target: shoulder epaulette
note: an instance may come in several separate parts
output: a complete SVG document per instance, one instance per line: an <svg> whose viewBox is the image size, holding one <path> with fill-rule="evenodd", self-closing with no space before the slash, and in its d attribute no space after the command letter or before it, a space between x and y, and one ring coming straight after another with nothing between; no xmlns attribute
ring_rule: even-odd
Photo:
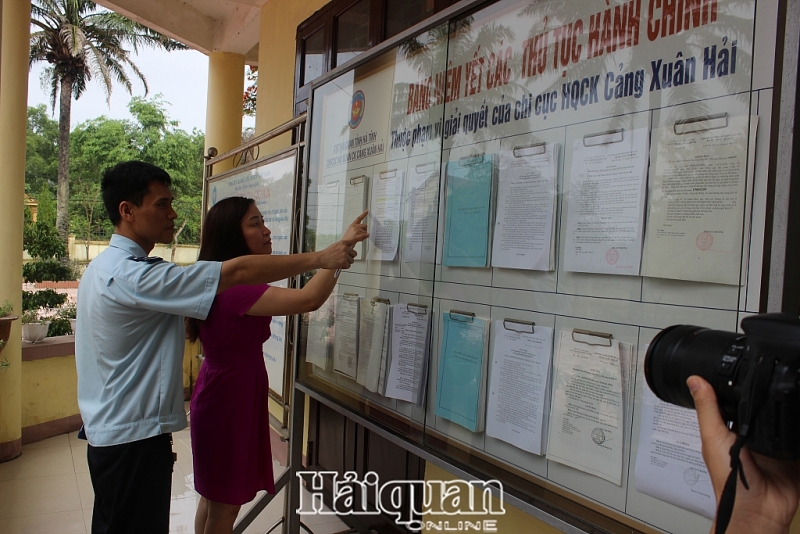
<svg viewBox="0 0 800 534"><path fill-rule="evenodd" d="M151 257L147 256L139 257L134 257L132 256L128 259L130 259L137 262L144 262L150 264L152 264L164 261L163 258L159 257Z"/></svg>

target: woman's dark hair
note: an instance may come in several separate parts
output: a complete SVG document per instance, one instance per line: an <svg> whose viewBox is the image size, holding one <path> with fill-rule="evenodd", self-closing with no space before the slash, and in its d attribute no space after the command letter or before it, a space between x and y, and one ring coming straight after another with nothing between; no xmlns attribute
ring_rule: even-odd
<svg viewBox="0 0 800 534"><path fill-rule="evenodd" d="M130 202L137 206L141 206L143 200L149 191L149 184L153 181L159 181L170 187L171 179L168 173L155 165L140 161L127 161L119 164L105 171L101 183L101 193L103 202L109 218L114 226L118 225L122 219L119 210L120 203L124 201Z"/></svg>
<svg viewBox="0 0 800 534"><path fill-rule="evenodd" d="M218 202L206 214L201 234L201 244L198 259L200 261L215 261L222 262L251 253L242 233L241 226L242 221L251 205L256 204L253 199L241 197L229 197ZM199 336L199 320L187 317L185 324L187 338L192 342L196 341Z"/></svg>

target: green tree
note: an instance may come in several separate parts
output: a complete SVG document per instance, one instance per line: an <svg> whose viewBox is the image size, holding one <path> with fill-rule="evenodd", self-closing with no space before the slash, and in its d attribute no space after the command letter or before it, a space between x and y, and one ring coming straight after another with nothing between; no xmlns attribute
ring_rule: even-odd
<svg viewBox="0 0 800 534"><path fill-rule="evenodd" d="M47 185L43 184L39 189L38 193L34 197L37 201L38 205L37 210L37 221L50 226L55 227L56 215L56 200L54 195L50 188Z"/></svg>
<svg viewBox="0 0 800 534"><path fill-rule="evenodd" d="M143 83L147 93L147 84L144 76L131 59L131 51L135 52L141 47L155 47L167 50L185 49L185 46L118 14L100 9L95 3L88 0L32 0L31 23L34 28L31 34L29 64L45 60L49 65L43 75L51 90L51 102L54 110L57 99L59 103L57 209L57 230L66 244L69 228L68 210L69 196L69 148L71 101L81 96L92 79L98 78L109 100L115 80L132 94L131 80L126 69L130 69Z"/></svg>
<svg viewBox="0 0 800 534"><path fill-rule="evenodd" d="M114 230L100 201L99 187L104 170L120 162L136 159L148 162L163 168L171 175L176 198L174 205L179 217L175 224L179 229L185 221L185 226L179 236L181 243L199 243L204 137L198 130L188 133L177 127L177 122L170 119L167 110L168 104L159 95L149 100L135 96L128 107L136 121L110 119L102 117L81 123L73 131L71 137L71 164L70 173L73 178L71 186L70 225L84 242L103 235L108 235Z"/></svg>
<svg viewBox="0 0 800 534"><path fill-rule="evenodd" d="M42 186L46 186L51 192L55 193L57 182L58 122L48 116L46 107L43 103L35 107L28 107L27 120L26 153L25 187L26 193L33 196L41 190Z"/></svg>

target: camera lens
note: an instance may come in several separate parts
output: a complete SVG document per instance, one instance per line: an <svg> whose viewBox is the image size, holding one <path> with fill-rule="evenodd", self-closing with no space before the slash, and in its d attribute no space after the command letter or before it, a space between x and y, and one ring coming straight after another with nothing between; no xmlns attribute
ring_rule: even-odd
<svg viewBox="0 0 800 534"><path fill-rule="evenodd" d="M732 404L735 410L735 398L727 399L720 396L721 389L730 391L730 388L721 388L736 371L735 366L727 372L723 371L721 359L726 353L731 354L731 348L742 335L737 333L713 330L695 326L677 325L663 330L654 338L649 347L645 359L645 376L648 384L657 397L666 402L689 408L695 409L693 399L686 383L689 376L696 375L700 376L710 383L718 393L720 406L724 410L727 404Z"/></svg>

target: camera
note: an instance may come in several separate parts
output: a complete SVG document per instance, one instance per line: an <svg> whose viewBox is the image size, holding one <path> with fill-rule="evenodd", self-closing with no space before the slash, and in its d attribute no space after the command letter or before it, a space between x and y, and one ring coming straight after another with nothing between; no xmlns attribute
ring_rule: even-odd
<svg viewBox="0 0 800 534"><path fill-rule="evenodd" d="M800 376L800 318L789 314L764 314L747 317L740 323L744 334L709 329L697 326L675 325L662 330L652 341L647 351L644 366L646 380L652 391L663 401L689 408L695 408L692 396L686 383L688 376L697 375L705 379L715 390L722 416L732 430L746 436L745 443L750 450L781 460L796 461L800 456L800 395L798 391Z"/></svg>

